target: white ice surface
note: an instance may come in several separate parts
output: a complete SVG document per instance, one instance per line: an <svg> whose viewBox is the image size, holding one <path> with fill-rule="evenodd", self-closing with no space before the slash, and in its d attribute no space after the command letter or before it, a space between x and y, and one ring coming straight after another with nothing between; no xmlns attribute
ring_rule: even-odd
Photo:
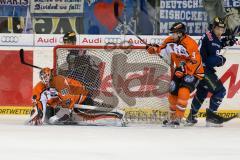
<svg viewBox="0 0 240 160"><path fill-rule="evenodd" d="M27 126L23 124L27 117L5 116L0 116L0 160L87 160L171 160L169 159L178 160L240 160L240 120L237 119L227 123L222 128L206 128L203 118L197 126L178 129L164 128L158 125L140 125L129 127L107 127L85 126Z"/></svg>

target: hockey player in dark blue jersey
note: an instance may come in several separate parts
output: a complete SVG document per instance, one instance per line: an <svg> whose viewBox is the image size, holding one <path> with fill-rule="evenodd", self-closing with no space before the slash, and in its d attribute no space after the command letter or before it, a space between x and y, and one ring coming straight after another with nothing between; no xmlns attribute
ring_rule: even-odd
<svg viewBox="0 0 240 160"><path fill-rule="evenodd" d="M220 105L223 99L226 94L226 90L222 83L219 79L216 73L215 67L220 67L224 65L226 61L226 58L220 54L221 49L225 47L234 45L237 40L235 37L230 38L226 37L224 38L220 38L225 31L225 27L224 20L219 17L215 17L213 22L213 26L211 30L205 33L199 42L200 53L202 57L202 60L205 71L205 77L200 82L197 87L197 91L192 102L191 107L190 113L187 118L187 123L192 125L197 123L196 116L202 104L207 97L209 91L212 95L210 98L210 104L208 109L206 109L206 119L207 125L212 124L221 124L224 122L229 120L234 117L228 118L224 118L216 114L216 112Z"/></svg>

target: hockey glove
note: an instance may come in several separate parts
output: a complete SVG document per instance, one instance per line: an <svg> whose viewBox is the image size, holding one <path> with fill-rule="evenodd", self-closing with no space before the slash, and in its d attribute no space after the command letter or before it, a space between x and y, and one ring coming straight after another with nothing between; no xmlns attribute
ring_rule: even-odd
<svg viewBox="0 0 240 160"><path fill-rule="evenodd" d="M175 70L175 74L178 78L182 78L186 73L185 62L180 62L179 68L178 66Z"/></svg>
<svg viewBox="0 0 240 160"><path fill-rule="evenodd" d="M158 51L159 45L155 44L148 44L146 47L147 52L150 54L156 54Z"/></svg>
<svg viewBox="0 0 240 160"><path fill-rule="evenodd" d="M221 44L222 48L223 48L227 46L233 46L236 42L237 41L238 41L237 37L236 39L235 36L226 36L228 37L223 37L225 38L221 39Z"/></svg>
<svg viewBox="0 0 240 160"><path fill-rule="evenodd" d="M219 63L218 65L217 63L217 67L223 66L225 64L226 60L227 59L223 56L221 55L217 56L221 59Z"/></svg>
<svg viewBox="0 0 240 160"><path fill-rule="evenodd" d="M31 112L30 117L29 124L32 125L42 125L43 123L43 119L42 121L43 115L43 113L41 109L40 109L36 106L35 105Z"/></svg>

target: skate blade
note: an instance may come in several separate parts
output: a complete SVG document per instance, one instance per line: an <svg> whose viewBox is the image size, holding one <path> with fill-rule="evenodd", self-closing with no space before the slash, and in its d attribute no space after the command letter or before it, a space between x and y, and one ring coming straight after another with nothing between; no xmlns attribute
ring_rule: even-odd
<svg viewBox="0 0 240 160"><path fill-rule="evenodd" d="M217 124L209 122L206 122L206 127L223 127L223 124Z"/></svg>
<svg viewBox="0 0 240 160"><path fill-rule="evenodd" d="M171 128L176 129L181 128L181 125L177 125L169 124L162 124L162 127L167 128Z"/></svg>
<svg viewBox="0 0 240 160"><path fill-rule="evenodd" d="M184 126L189 127L191 127L195 125L197 123L185 123Z"/></svg>
<svg viewBox="0 0 240 160"><path fill-rule="evenodd" d="M83 126L106 126L121 127L127 127L127 124L129 124L125 121L119 119L115 119L115 118L111 120L110 119L106 120L103 119L99 120L101 119L97 120L92 120L80 121L76 121L77 124Z"/></svg>
<svg viewBox="0 0 240 160"><path fill-rule="evenodd" d="M182 127L179 125L171 125L170 127L174 129L178 129Z"/></svg>

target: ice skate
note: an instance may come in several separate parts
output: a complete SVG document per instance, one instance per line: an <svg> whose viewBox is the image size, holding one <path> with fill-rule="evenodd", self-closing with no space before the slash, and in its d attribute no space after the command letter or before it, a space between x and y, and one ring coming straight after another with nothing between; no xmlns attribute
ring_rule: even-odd
<svg viewBox="0 0 240 160"><path fill-rule="evenodd" d="M192 110L190 110L190 112L186 120L186 124L184 125L188 126L192 126L194 125L198 122L197 118L197 115L192 113Z"/></svg>
<svg viewBox="0 0 240 160"><path fill-rule="evenodd" d="M223 117L220 116L215 113L209 109L206 109L206 127L220 127L224 126L222 125L224 121L223 122Z"/></svg>

